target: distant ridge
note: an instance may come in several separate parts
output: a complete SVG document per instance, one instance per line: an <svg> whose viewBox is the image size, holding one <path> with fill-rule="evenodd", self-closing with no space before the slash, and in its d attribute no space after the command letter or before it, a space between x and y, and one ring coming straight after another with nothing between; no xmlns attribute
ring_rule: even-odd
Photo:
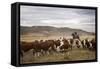
<svg viewBox="0 0 100 69"><path fill-rule="evenodd" d="M25 26L20 26L20 33L21 35L26 34L32 33L35 34L47 36L53 36L51 35L56 36L61 36L70 35L74 32L76 32L80 35L92 35L95 33L85 31L80 29L74 29L66 27L59 27L61 28L50 26L31 26L33 27Z"/></svg>

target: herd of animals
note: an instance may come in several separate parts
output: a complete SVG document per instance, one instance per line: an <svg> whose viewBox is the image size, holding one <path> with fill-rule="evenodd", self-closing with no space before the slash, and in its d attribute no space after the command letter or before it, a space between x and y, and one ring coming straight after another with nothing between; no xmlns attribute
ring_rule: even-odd
<svg viewBox="0 0 100 69"><path fill-rule="evenodd" d="M61 52L66 52L66 50L71 49L69 50L73 50L73 48L85 48L95 50L96 48L96 43L95 39L90 39L92 40L86 39L82 40L78 39L70 39L62 38L60 37L59 39L55 40L36 40L32 42L25 42L21 41L20 44L20 54L23 58L23 53L25 52L29 52L27 51L32 50L33 55L35 56L39 56L39 54L44 54L52 52L58 52L63 53Z"/></svg>

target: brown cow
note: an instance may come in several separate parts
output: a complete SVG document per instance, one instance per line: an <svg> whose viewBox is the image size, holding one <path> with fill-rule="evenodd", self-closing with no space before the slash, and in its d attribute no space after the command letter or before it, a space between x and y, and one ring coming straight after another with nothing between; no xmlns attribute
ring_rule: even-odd
<svg viewBox="0 0 100 69"><path fill-rule="evenodd" d="M74 43L74 39L69 39L69 41L71 49L72 49Z"/></svg>
<svg viewBox="0 0 100 69"><path fill-rule="evenodd" d="M74 40L72 39L70 39L70 43L73 44L74 42Z"/></svg>
<svg viewBox="0 0 100 69"><path fill-rule="evenodd" d="M45 54L50 52L51 51L55 51L54 45L54 41L53 40L49 40L43 41L42 40L38 43L37 44L35 43L37 42L33 42L36 44L35 46L34 44L35 48L33 47L35 51L34 53L39 52L41 52L43 54L44 53Z"/></svg>
<svg viewBox="0 0 100 69"><path fill-rule="evenodd" d="M32 49L33 49L33 43L31 42L20 42L20 54L23 58L23 52L26 52Z"/></svg>
<svg viewBox="0 0 100 69"><path fill-rule="evenodd" d="M26 52L33 48L33 43L31 42L21 42L20 45L20 49L24 51L25 52Z"/></svg>
<svg viewBox="0 0 100 69"><path fill-rule="evenodd" d="M60 46L60 40L58 39L59 40L55 40L54 43L56 47L59 46Z"/></svg>
<svg viewBox="0 0 100 69"><path fill-rule="evenodd" d="M83 48L86 48L86 42L87 41L83 40L81 42Z"/></svg>
<svg viewBox="0 0 100 69"><path fill-rule="evenodd" d="M77 48L80 48L79 40L76 40L76 44Z"/></svg>
<svg viewBox="0 0 100 69"><path fill-rule="evenodd" d="M96 48L96 43L95 39L92 39L91 41L92 47L95 51Z"/></svg>
<svg viewBox="0 0 100 69"><path fill-rule="evenodd" d="M85 39L86 43L85 43L87 48L90 48L91 44L89 40L90 39Z"/></svg>
<svg viewBox="0 0 100 69"><path fill-rule="evenodd" d="M55 51L54 44L54 40L48 40L44 42L40 44L40 45L45 52L48 51L52 50Z"/></svg>
<svg viewBox="0 0 100 69"><path fill-rule="evenodd" d="M55 44L54 47L56 50L56 52L59 52L60 50L61 45L62 46L61 40L57 39L59 40L55 40L54 43Z"/></svg>
<svg viewBox="0 0 100 69"><path fill-rule="evenodd" d="M71 46L68 40L66 39L64 39L62 40L63 44L60 48L61 50L65 51L66 49L71 48Z"/></svg>

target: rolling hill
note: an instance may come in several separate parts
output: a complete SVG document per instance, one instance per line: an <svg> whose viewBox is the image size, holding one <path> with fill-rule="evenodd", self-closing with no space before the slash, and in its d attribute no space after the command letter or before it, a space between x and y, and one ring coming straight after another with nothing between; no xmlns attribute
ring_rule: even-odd
<svg viewBox="0 0 100 69"><path fill-rule="evenodd" d="M45 26L34 26L30 27L26 26L20 26L20 33L21 35L32 34L39 36L61 36L70 35L74 32L76 32L80 35L92 35L95 33L85 31L80 29L74 29L66 27L62 27L58 28L59 27Z"/></svg>

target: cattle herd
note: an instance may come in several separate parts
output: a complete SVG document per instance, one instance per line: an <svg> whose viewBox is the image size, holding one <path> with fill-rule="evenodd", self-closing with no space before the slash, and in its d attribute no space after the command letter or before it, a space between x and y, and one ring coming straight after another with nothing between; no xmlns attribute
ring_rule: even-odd
<svg viewBox="0 0 100 69"><path fill-rule="evenodd" d="M78 39L69 39L59 37L61 38L54 40L36 40L32 42L27 42L21 41L20 44L20 54L23 58L23 53L28 51L31 50L32 50L34 56L40 56L41 53L43 55L47 53L49 54L51 52L58 52L62 53L63 52L68 52L65 50L71 49L69 50L73 50L75 48L83 48L95 50L96 48L96 43L95 39L90 39L92 40L86 39L82 40Z"/></svg>

